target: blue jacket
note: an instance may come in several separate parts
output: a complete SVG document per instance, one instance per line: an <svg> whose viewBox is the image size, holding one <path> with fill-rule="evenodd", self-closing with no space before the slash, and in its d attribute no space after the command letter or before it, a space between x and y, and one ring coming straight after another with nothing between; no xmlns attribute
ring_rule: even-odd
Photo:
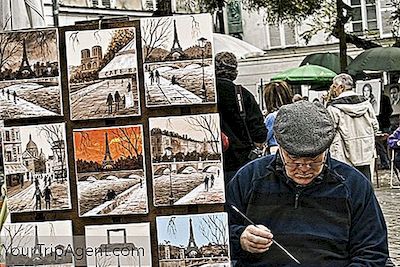
<svg viewBox="0 0 400 267"><path fill-rule="evenodd" d="M269 228L274 235L274 239L286 248L301 262L302 266L313 267L330 266L334 267L349 266L384 266L388 256L387 229L382 213L370 183L360 172L346 164L329 158L323 171L310 185L304 186L296 185L291 179L286 176L282 162L278 153L251 162L241 168L228 186L227 198L228 204L233 204L257 224L261 224ZM238 260L238 266L299 266L274 244L267 252L259 254L251 254L241 249L240 242L240 236L248 224L245 220L232 209L229 209L230 237L232 258Z"/></svg>

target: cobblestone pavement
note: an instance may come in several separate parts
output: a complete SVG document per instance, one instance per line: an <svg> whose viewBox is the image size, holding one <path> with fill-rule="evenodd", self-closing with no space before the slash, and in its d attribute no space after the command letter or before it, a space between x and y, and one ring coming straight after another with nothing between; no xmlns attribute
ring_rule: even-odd
<svg viewBox="0 0 400 267"><path fill-rule="evenodd" d="M374 182L375 192L381 206L386 222L388 228L389 246L389 250L390 256L395 266L400 266L400 188L390 188L390 171L380 170L378 173L380 187L378 189L376 179L375 177L373 181Z"/></svg>

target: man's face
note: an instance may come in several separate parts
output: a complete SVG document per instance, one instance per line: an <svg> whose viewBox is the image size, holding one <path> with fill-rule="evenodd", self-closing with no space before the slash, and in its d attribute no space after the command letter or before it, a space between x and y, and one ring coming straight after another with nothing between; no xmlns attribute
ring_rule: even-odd
<svg viewBox="0 0 400 267"><path fill-rule="evenodd" d="M390 89L390 95L393 100L397 100L398 98L398 89L395 87L394 87Z"/></svg>
<svg viewBox="0 0 400 267"><path fill-rule="evenodd" d="M280 154L282 158L287 176L293 180L296 183L300 185L306 185L310 183L320 174L323 169L326 157L326 151L317 156L312 158L308 157L295 157L288 154L284 149L280 148Z"/></svg>

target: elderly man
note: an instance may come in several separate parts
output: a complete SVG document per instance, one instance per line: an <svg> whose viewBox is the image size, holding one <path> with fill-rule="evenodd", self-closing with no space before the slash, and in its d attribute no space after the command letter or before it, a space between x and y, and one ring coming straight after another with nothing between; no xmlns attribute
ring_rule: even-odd
<svg viewBox="0 0 400 267"><path fill-rule="evenodd" d="M280 147L279 153L253 161L241 168L229 184L227 194L228 204L235 206L257 225L252 225L233 209L229 209L232 257L238 261L236 266L298 266L297 263L272 242L272 238L283 246L304 266L311 267L330 266L334 267L349 266L384 266L388 256L387 231L382 213L370 183L365 177L351 166L330 158L328 150L336 134L332 120L323 106L305 101L298 102L281 107L277 115L274 127L276 139Z"/></svg>
<svg viewBox="0 0 400 267"><path fill-rule="evenodd" d="M334 97L328 105L327 109L333 120L334 126L337 131L335 138L331 146L330 150L332 158L345 162L353 166L363 173L371 181L370 165L374 158L375 154L375 135L379 129L379 125L373 109L372 105L368 99L352 91L353 87L353 80L351 76L347 74L340 74L334 77L333 82L330 89L331 93Z"/></svg>

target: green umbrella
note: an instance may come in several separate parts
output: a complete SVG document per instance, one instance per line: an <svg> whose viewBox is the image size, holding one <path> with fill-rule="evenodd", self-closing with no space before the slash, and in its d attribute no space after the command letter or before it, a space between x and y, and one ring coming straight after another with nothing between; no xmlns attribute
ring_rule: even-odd
<svg viewBox="0 0 400 267"><path fill-rule="evenodd" d="M379 47L366 50L360 54L349 64L348 69L349 73L353 75L360 73L366 70L373 71L400 71L400 48L396 47Z"/></svg>
<svg viewBox="0 0 400 267"><path fill-rule="evenodd" d="M304 84L309 84L322 83L331 82L333 78L338 74L324 67L319 66L315 65L308 64L303 66L295 68L292 68L278 74L271 78L271 81L282 80L287 81L291 83Z"/></svg>
<svg viewBox="0 0 400 267"><path fill-rule="evenodd" d="M329 69L335 72L335 73L339 73L341 72L340 67L340 55L337 53L332 53L329 52L325 53L316 53L306 56L300 64L300 66L305 66L303 65L309 64L321 66ZM347 56L347 65L349 65L353 60L350 56Z"/></svg>

